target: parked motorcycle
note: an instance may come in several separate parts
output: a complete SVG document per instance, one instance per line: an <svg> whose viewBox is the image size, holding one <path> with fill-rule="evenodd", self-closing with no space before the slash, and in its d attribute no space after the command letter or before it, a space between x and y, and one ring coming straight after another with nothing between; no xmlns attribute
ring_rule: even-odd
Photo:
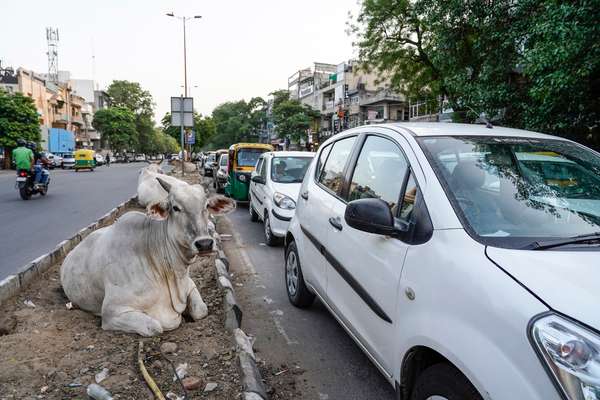
<svg viewBox="0 0 600 400"><path fill-rule="evenodd" d="M50 176L48 176L44 184L39 184L35 187L34 182L35 174L30 171L26 170L18 170L16 180L15 187L18 188L20 196L23 200L29 200L32 195L39 194L43 196L47 195L48 188L50 181Z"/></svg>

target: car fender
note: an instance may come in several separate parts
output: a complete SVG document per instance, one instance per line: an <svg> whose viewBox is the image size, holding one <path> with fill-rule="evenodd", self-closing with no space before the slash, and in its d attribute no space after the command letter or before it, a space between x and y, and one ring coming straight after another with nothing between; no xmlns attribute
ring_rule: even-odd
<svg viewBox="0 0 600 400"><path fill-rule="evenodd" d="M560 398L527 338L527 325L535 315L547 311L547 307L528 291L485 257L484 246L474 241L462 229L436 230L431 240L425 244L411 247L408 252L402 274L396 320L398 344L397 364L394 368L396 381L401 382L402 363L408 353L416 346L424 346L439 353L457 367L472 383L484 398L503 399L559 400Z"/></svg>

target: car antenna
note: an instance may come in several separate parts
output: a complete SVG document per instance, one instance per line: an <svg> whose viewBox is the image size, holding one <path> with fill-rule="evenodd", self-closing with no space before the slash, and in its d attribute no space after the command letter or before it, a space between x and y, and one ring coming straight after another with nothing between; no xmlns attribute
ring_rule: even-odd
<svg viewBox="0 0 600 400"><path fill-rule="evenodd" d="M467 105L467 109L468 108L476 115L478 115L476 122L481 122L485 123L487 129L493 129L493 126L490 120L488 119L486 114L485 113L485 112L478 113L471 107Z"/></svg>

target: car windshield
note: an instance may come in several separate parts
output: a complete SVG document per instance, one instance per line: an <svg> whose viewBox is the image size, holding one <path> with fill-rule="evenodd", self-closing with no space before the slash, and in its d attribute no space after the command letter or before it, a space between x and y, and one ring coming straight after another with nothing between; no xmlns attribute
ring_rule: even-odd
<svg viewBox="0 0 600 400"><path fill-rule="evenodd" d="M228 156L229 155L225 154L221 156L219 160L219 165L222 166L227 166L228 158Z"/></svg>
<svg viewBox="0 0 600 400"><path fill-rule="evenodd" d="M254 167L260 155L266 151L263 149L247 148L238 150L237 155L237 162L238 166L243 167Z"/></svg>
<svg viewBox="0 0 600 400"><path fill-rule="evenodd" d="M271 164L271 180L278 183L297 183L302 182L307 169L313 157L296 157L273 157Z"/></svg>
<svg viewBox="0 0 600 400"><path fill-rule="evenodd" d="M207 161L212 162L214 162L216 157L216 155L214 154L210 154L207 159Z"/></svg>
<svg viewBox="0 0 600 400"><path fill-rule="evenodd" d="M73 154L65 154L63 158L74 158Z"/></svg>
<svg viewBox="0 0 600 400"><path fill-rule="evenodd" d="M465 227L484 243L503 247L520 248L532 243L539 239L556 238L566 238L600 231L600 155L574 143L560 140L524 138L472 137L426 137L418 139Z"/></svg>

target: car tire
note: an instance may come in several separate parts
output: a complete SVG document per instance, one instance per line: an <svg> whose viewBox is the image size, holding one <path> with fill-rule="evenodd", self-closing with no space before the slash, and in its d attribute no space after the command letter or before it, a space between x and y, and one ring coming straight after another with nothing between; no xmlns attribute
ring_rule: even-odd
<svg viewBox="0 0 600 400"><path fill-rule="evenodd" d="M482 398L476 389L462 373L458 369L451 365L446 363L435 364L427 368L418 376L410 400L426 400L431 398L453 400L482 400Z"/></svg>
<svg viewBox="0 0 600 400"><path fill-rule="evenodd" d="M270 225L270 220L268 214L268 210L265 209L264 214L263 221L264 225L265 243L269 246L277 246L280 242L280 238L276 237L272 232Z"/></svg>
<svg viewBox="0 0 600 400"><path fill-rule="evenodd" d="M285 256L285 260L284 281L289 301L295 306L299 308L306 308L312 305L316 296L309 291L304 281L298 253L295 241L291 241L286 247Z"/></svg>
<svg viewBox="0 0 600 400"><path fill-rule="evenodd" d="M258 222L259 218L259 216L257 212L255 211L253 206L252 205L251 198L249 198L249 203L248 207L249 207L250 220L253 222Z"/></svg>

